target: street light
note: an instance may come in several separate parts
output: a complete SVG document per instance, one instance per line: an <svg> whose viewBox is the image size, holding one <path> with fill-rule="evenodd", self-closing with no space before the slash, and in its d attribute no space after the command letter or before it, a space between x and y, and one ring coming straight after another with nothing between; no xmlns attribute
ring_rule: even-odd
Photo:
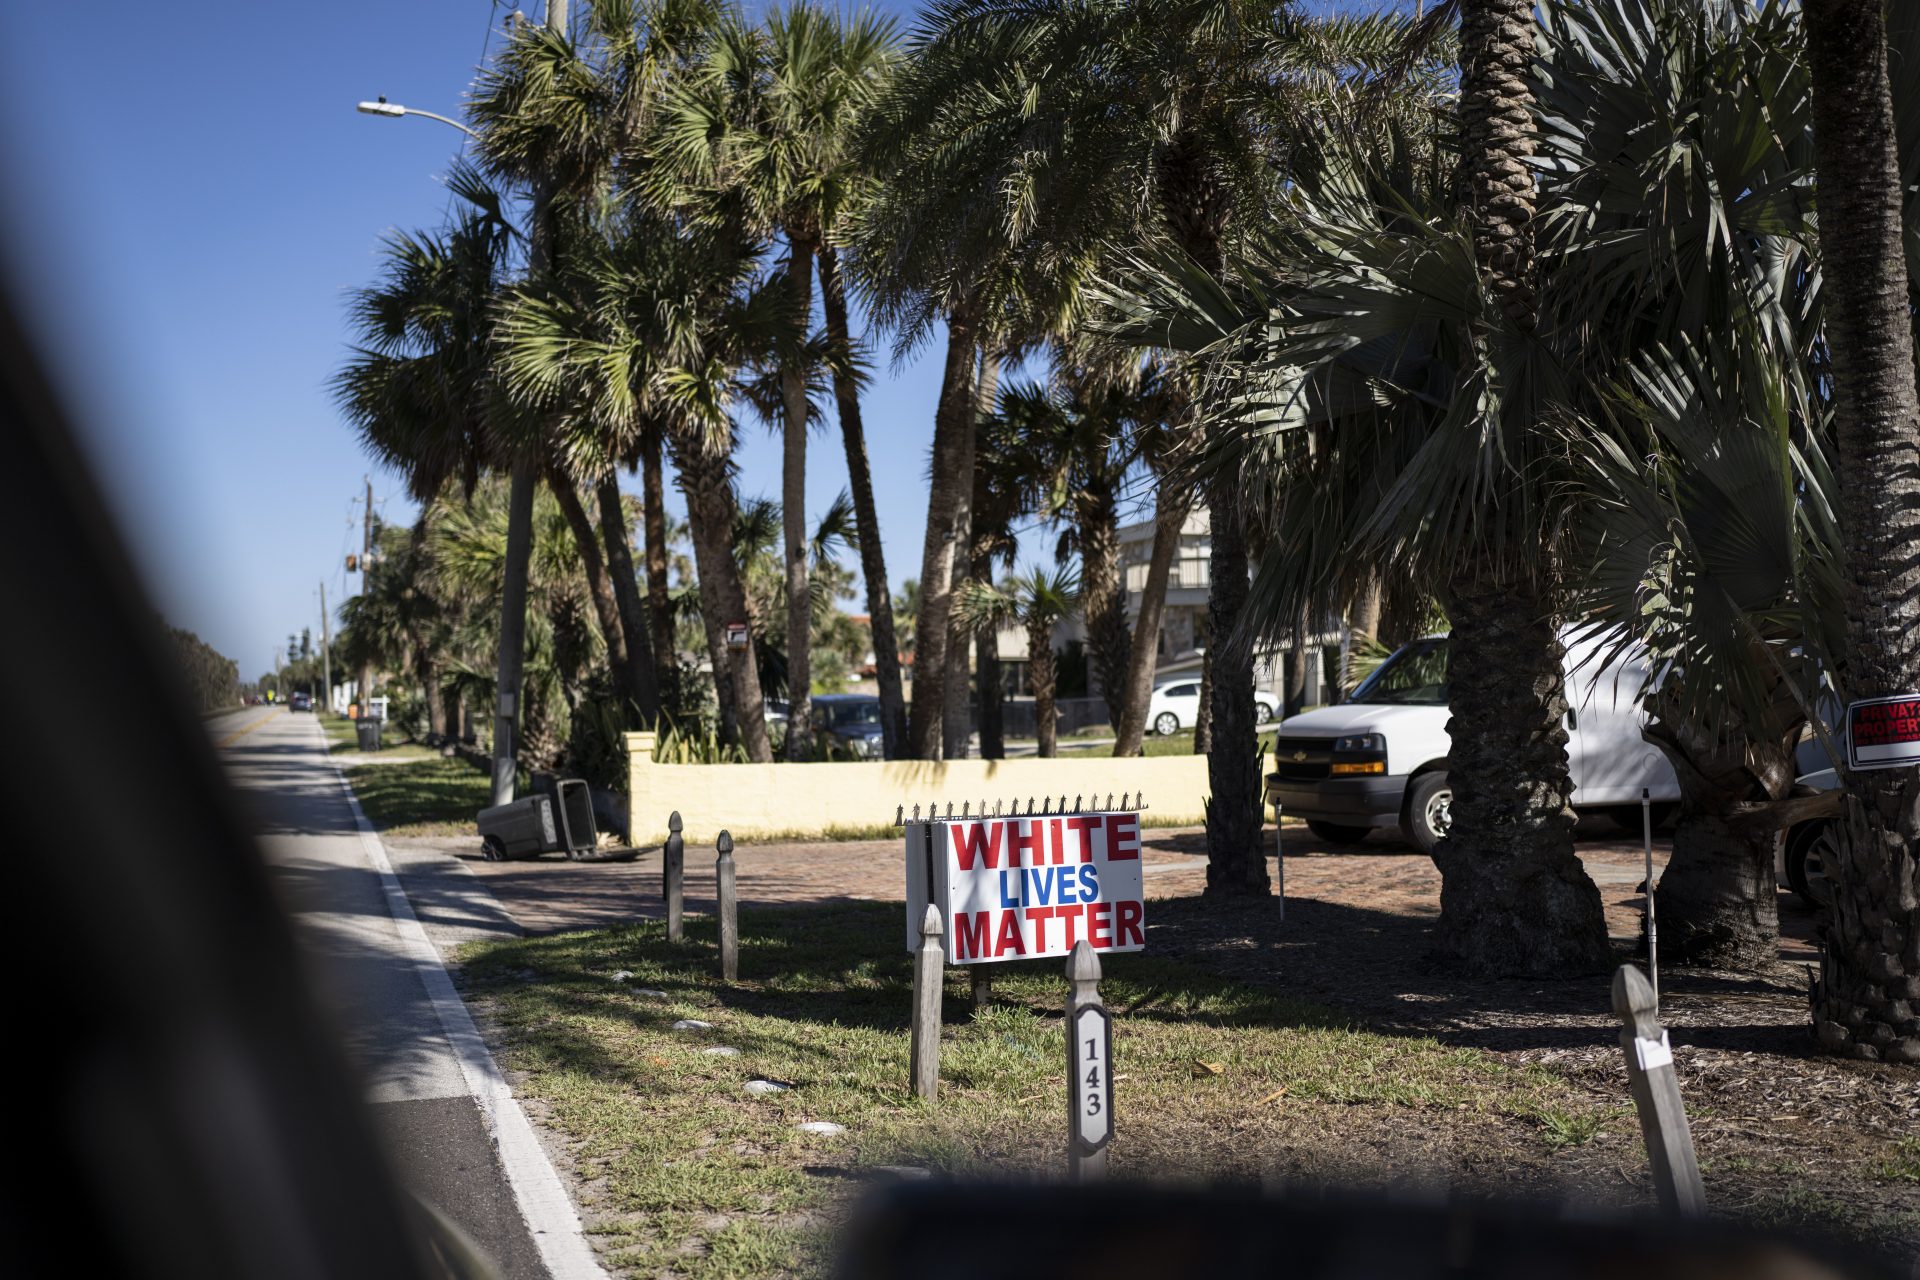
<svg viewBox="0 0 1920 1280"><path fill-rule="evenodd" d="M435 120L459 129L470 137L477 139L477 134L459 121L437 113L390 103L383 96L374 102L362 101L357 104L357 110L361 113L386 117L419 116Z"/></svg>

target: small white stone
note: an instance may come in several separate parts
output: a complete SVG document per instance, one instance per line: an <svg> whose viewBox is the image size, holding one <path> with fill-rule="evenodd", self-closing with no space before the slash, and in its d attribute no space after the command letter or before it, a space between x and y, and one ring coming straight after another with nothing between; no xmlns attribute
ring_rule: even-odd
<svg viewBox="0 0 1920 1280"><path fill-rule="evenodd" d="M740 1056L741 1050L731 1046L711 1046L701 1051L704 1055L729 1058Z"/></svg>
<svg viewBox="0 0 1920 1280"><path fill-rule="evenodd" d="M627 970L622 969L614 972L611 976L610 980L616 983L623 983L634 976L632 972Z"/></svg>
<svg viewBox="0 0 1920 1280"><path fill-rule="evenodd" d="M830 1121L810 1121L798 1124L796 1128L801 1131L811 1133L831 1136L841 1134L846 1131L845 1126Z"/></svg>
<svg viewBox="0 0 1920 1280"><path fill-rule="evenodd" d="M714 1023L698 1019L682 1019L674 1023L672 1029L679 1031L704 1031L714 1029Z"/></svg>
<svg viewBox="0 0 1920 1280"><path fill-rule="evenodd" d="M901 1181L912 1181L929 1179L932 1175L930 1170L921 1167L900 1165L879 1165L872 1168L874 1175Z"/></svg>
<svg viewBox="0 0 1920 1280"><path fill-rule="evenodd" d="M745 1091L756 1096L765 1096L772 1095L787 1091L790 1087L773 1081L761 1079L755 1079L745 1082L742 1087Z"/></svg>
<svg viewBox="0 0 1920 1280"><path fill-rule="evenodd" d="M668 998L668 993L661 990L646 988L634 988L634 994L639 996L664 999Z"/></svg>

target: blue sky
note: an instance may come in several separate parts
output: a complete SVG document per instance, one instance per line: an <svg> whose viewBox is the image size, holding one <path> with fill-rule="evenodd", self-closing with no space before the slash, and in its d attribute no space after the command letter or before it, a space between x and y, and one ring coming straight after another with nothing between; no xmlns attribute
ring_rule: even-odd
<svg viewBox="0 0 1920 1280"><path fill-rule="evenodd" d="M461 135L430 120L362 117L352 104L377 95L455 116L489 34L512 7L483 0L340 0L321 6L213 1L190 7L119 2L96 7L26 6L9 13L0 53L0 218L10 270L82 424L87 446L163 613L238 661L245 679L265 670L290 631L319 626L319 581L334 604L357 583L343 573L343 555L359 545L353 502L371 471L377 510L392 522L412 518L398 478L374 469L331 404L324 385L346 353L346 294L373 278L382 231L436 225L448 201L441 183ZM940 367L936 346L899 368L882 367L864 404L888 567L895 583L917 573L925 510L925 458ZM780 450L767 432L749 426L740 459L744 493L778 495ZM837 428L813 438L809 513L821 511L846 482ZM910 21L913 4L878 4Z"/></svg>

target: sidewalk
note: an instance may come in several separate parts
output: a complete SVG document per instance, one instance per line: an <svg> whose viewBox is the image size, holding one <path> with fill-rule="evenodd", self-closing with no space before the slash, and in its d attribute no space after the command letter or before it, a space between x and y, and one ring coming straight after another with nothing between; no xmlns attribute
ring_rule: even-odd
<svg viewBox="0 0 1920 1280"><path fill-rule="evenodd" d="M475 838L421 837L388 841L414 858L457 858L485 884L506 914L530 935L601 927L662 915L660 850L651 847L629 864L577 864L552 855L541 859L499 863L482 861ZM1438 912L1440 877L1432 861L1388 833L1376 833L1359 846L1328 846L1299 824L1289 823L1285 833L1287 897L1413 918L1433 918ZM735 853L742 904L750 905L904 900L904 844L893 840L739 845ZM1585 827L1577 850L1602 895L1610 934L1623 941L1638 938L1644 905L1637 887L1644 877L1644 855L1637 842L1610 831L1598 819ZM1201 828L1164 828L1142 833L1148 899L1196 898L1205 888L1205 835ZM713 848L703 833L689 832L686 859L687 911L704 913L714 908ZM1782 895L1783 960L1816 963L1809 914ZM1665 864L1670 844L1662 839L1655 846L1656 876ZM1265 833L1271 875L1272 829Z"/></svg>
<svg viewBox="0 0 1920 1280"><path fill-rule="evenodd" d="M482 1247L510 1280L564 1280L547 1266L514 1188L516 1154L501 1142L497 1101L477 1096L472 1085L474 1056L486 1054L467 1025L467 1043L457 1045L448 1027L448 1009L464 1009L438 964L423 968L422 953L482 937L514 937L519 929L459 862L436 856L415 859L395 850L391 863L402 901L397 904L370 851L314 719L280 712L228 741L223 754L233 782L254 821L279 894L293 914L323 1008L331 1015L348 1056L364 1077L374 1120L403 1184L446 1214ZM427 933L408 932L414 918Z"/></svg>

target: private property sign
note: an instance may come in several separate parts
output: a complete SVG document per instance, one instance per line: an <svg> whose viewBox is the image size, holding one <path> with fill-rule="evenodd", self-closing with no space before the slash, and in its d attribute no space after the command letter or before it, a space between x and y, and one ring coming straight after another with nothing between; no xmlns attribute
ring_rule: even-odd
<svg viewBox="0 0 1920 1280"><path fill-rule="evenodd" d="M1851 769L1890 768L1920 764L1920 695L1908 694L1853 702L1848 706L1847 731L1849 762Z"/></svg>
<svg viewBox="0 0 1920 1280"><path fill-rule="evenodd" d="M946 960L953 965L1067 956L1082 937L1097 951L1136 951L1144 948L1144 912L1138 812L1076 813L951 819L908 825L908 950L918 945L920 920L929 901L939 907L946 922Z"/></svg>

